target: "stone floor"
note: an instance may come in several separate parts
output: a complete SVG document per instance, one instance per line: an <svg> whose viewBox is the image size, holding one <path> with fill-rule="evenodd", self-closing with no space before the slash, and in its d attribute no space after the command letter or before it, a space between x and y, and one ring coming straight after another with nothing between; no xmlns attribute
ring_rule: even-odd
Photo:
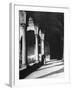
<svg viewBox="0 0 72 90"><path fill-rule="evenodd" d="M62 60L51 60L47 62L42 66L35 71L28 75L25 79L30 79L43 78L58 78L62 77L60 78L64 77L64 61Z"/></svg>

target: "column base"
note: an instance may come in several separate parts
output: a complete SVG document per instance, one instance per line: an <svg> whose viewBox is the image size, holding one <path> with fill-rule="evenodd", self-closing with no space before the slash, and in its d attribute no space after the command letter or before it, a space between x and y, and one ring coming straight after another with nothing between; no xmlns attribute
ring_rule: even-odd
<svg viewBox="0 0 72 90"><path fill-rule="evenodd" d="M36 60L35 63L39 63L40 62Z"/></svg>
<svg viewBox="0 0 72 90"><path fill-rule="evenodd" d="M49 60L50 62L50 55L49 55L47 56L46 57L44 63L45 65Z"/></svg>

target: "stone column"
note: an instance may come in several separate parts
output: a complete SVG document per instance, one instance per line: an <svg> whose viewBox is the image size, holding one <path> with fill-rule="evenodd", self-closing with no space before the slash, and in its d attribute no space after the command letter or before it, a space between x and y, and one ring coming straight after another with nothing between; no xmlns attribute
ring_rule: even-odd
<svg viewBox="0 0 72 90"><path fill-rule="evenodd" d="M25 30L26 18L26 12L22 11L24 12L20 12L20 40L22 37L22 52L21 50L22 54L22 57L21 55L22 59L22 63L21 67L27 66L26 65L26 47L25 43L26 45L25 41L26 43L25 39L26 41L25 36Z"/></svg>
<svg viewBox="0 0 72 90"><path fill-rule="evenodd" d="M44 34L42 32L41 37L41 55L44 55Z"/></svg>
<svg viewBox="0 0 72 90"><path fill-rule="evenodd" d="M20 29L20 40L22 37L22 64L25 64L25 34L24 27L21 26Z"/></svg>
<svg viewBox="0 0 72 90"><path fill-rule="evenodd" d="M41 33L41 60L44 64L45 60L44 58L44 61L42 60L43 58L42 58L44 54L44 35L45 34Z"/></svg>
<svg viewBox="0 0 72 90"><path fill-rule="evenodd" d="M34 30L35 34L35 53L36 63L38 63L39 62L38 57L38 27L35 27L35 32Z"/></svg>

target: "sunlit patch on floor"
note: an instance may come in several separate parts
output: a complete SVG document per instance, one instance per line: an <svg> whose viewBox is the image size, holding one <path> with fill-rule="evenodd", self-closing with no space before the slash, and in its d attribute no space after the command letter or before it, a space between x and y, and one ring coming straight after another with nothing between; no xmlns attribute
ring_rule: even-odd
<svg viewBox="0 0 72 90"><path fill-rule="evenodd" d="M46 65L44 65L39 68L35 71L31 73L31 74L26 77L26 79L30 79L39 78L48 78L57 77L55 78L60 77L64 77L64 62L62 60L56 61L58 60L52 61L54 60L47 62Z"/></svg>

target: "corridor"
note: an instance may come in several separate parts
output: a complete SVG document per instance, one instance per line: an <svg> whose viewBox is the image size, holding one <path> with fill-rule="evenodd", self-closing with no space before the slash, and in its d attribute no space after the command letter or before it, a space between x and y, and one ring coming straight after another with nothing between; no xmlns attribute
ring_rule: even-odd
<svg viewBox="0 0 72 90"><path fill-rule="evenodd" d="M52 60L47 62L45 63L47 64L45 64L39 68L35 71L31 73L31 74L26 77L26 79L30 79L41 78L63 78L64 76L64 61L62 60L57 61L59 60Z"/></svg>
<svg viewBox="0 0 72 90"><path fill-rule="evenodd" d="M19 12L19 28L20 26L19 33L20 31L19 38L19 79L30 79L43 78L47 78L56 77L54 78L60 77L64 77L64 60L61 59L64 58L64 13L48 12L44 12L30 11L26 11L22 10L20 11Z"/></svg>

